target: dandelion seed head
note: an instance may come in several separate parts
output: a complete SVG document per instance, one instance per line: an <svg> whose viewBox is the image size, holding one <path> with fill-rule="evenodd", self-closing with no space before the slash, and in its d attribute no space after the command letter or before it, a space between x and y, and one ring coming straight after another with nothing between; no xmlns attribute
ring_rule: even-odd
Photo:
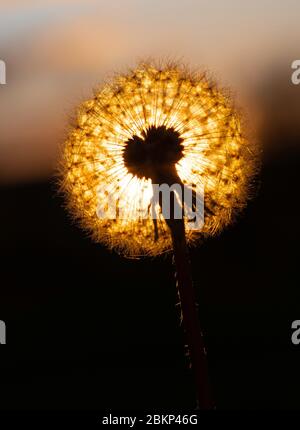
<svg viewBox="0 0 300 430"><path fill-rule="evenodd" d="M78 110L77 121L64 145L61 166L61 185L67 196L70 211L92 235L94 239L128 256L155 255L170 250L172 245L169 230L161 213L157 215L156 236L150 210L148 216L139 218L131 215L138 208L146 212L151 204L153 176L151 167L165 163L174 163L179 177L184 184L193 184L195 191L204 189L204 227L199 231L186 229L187 240L190 244L201 238L217 234L233 220L235 216L245 205L256 166L257 154L256 147L246 139L239 113L234 108L230 97L219 89L206 74L198 75L190 73L178 65L167 65L160 67L144 63L126 74L118 76L95 92L94 98L83 103ZM109 211L109 198L112 194L116 200L119 208L125 216L113 219L98 218L97 209L100 202L104 211Z"/></svg>

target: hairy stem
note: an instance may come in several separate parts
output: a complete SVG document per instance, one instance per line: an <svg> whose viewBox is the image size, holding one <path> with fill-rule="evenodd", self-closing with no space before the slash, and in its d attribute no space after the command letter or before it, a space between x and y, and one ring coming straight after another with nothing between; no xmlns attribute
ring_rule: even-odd
<svg viewBox="0 0 300 430"><path fill-rule="evenodd" d="M196 299L192 279L191 269L186 241L183 208L182 209L182 217L176 220L175 213L175 207L177 200L173 190L170 194L170 217L165 217L165 220L171 232L176 272L177 287L181 304L182 320L189 351L191 363L195 381L197 400L197 405L199 409L214 409L208 373L208 368L205 348L196 306ZM167 184L170 186L174 184L179 184L183 190L184 186L176 170L175 164L171 165L157 165L152 174L152 184ZM160 198L159 201L163 214L163 202Z"/></svg>
<svg viewBox="0 0 300 430"><path fill-rule="evenodd" d="M183 219L174 219L172 220L166 220L171 232L176 270L176 276L177 284L181 305L182 319L187 343L189 348L190 358L195 380L197 400L197 405L199 409L214 409L214 404L212 398L211 389L209 380L206 353L204 343L197 311L195 293L192 281L191 269L186 242L184 223Z"/></svg>

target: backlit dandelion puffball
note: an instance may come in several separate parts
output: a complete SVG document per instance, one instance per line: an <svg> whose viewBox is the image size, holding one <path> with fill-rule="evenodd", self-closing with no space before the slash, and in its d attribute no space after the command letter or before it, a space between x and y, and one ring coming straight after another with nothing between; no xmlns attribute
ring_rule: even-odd
<svg viewBox="0 0 300 430"><path fill-rule="evenodd" d="M126 156L137 142L141 145L152 145L149 135L157 130L163 130L166 136L177 136L181 150L175 165L177 173L183 184L191 184L195 192L204 193L204 224L200 230L190 229L187 219L185 225L187 242L192 243L198 238L216 234L232 221L235 214L245 205L251 179L255 170L255 149L244 136L239 115L234 109L229 96L218 89L215 83L204 74L195 74L178 65L155 66L151 64L140 64L137 68L115 78L95 92L94 98L82 103L78 111L76 124L70 132L62 153L61 185L66 194L70 211L91 234L93 239L110 247L127 256L156 255L172 248L170 231L159 207L155 209L158 214L155 226L151 210L153 191L151 174L147 160L140 160L139 169L131 169ZM173 143L166 138L159 144L158 161L164 159L164 153ZM104 215L111 210L112 196L118 209L114 218ZM103 215L99 217L99 205ZM122 217L117 216L122 210ZM140 210L143 216L138 216Z"/></svg>

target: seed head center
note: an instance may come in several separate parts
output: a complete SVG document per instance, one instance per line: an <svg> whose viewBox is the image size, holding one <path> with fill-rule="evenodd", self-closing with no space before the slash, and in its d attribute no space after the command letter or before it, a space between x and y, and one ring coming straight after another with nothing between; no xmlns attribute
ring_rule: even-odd
<svg viewBox="0 0 300 430"><path fill-rule="evenodd" d="M160 177L164 176L166 171L174 169L175 165L183 156L183 147L182 142L183 140L178 132L172 128L168 128L165 126L160 126L158 127L152 126L142 132L142 137L135 135L127 141L123 155L125 164L129 172L138 177L155 180Z"/></svg>

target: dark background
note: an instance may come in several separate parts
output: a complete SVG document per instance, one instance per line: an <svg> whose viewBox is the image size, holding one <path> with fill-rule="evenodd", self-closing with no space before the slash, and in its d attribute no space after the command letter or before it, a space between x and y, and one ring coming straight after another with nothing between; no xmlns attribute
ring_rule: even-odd
<svg viewBox="0 0 300 430"><path fill-rule="evenodd" d="M183 339L175 304L177 300L170 257L135 260L125 259L94 243L70 221L63 207L63 198L56 193L55 181L2 187L0 191L1 207L0 217L1 233L1 292L0 315L7 325L7 345L0 348L0 404L2 409L80 409L131 408L149 410L156 408L188 409L194 406L192 379L184 356ZM295 151L264 161L255 196L236 224L219 236L191 250L194 280L199 302L199 312L207 343L209 363L217 407L221 409L283 408L300 408L300 376L299 369L300 347L291 343L291 321L300 318L299 302L298 250L300 237L299 216L299 181L300 155Z"/></svg>

